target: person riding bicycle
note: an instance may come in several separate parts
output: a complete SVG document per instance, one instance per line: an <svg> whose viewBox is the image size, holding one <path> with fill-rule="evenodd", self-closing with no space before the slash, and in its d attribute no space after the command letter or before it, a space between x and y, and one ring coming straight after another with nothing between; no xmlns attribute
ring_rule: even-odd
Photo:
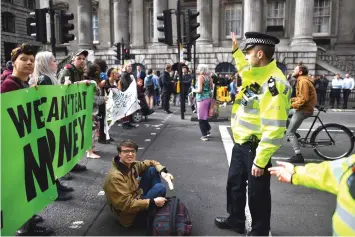
<svg viewBox="0 0 355 237"><path fill-rule="evenodd" d="M299 128L304 120L312 115L315 107L317 103L317 94L313 84L308 74L308 68L301 63L295 68L292 76L297 79L296 84L296 97L291 98L291 109L289 113L289 117L292 116L287 129L286 134L296 154L286 161L293 163L303 163L304 159L302 155L296 134L297 129Z"/></svg>

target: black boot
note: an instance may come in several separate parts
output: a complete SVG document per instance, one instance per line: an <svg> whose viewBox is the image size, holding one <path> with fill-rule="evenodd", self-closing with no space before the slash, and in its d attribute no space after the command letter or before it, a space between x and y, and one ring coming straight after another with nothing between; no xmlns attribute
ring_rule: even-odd
<svg viewBox="0 0 355 237"><path fill-rule="evenodd" d="M297 154L295 155L289 159L287 160L286 161L286 162L295 163L304 163L304 159L302 155L303 154Z"/></svg>
<svg viewBox="0 0 355 237"><path fill-rule="evenodd" d="M49 228L50 227L46 227L38 226L33 224L26 230L18 230L16 234L16 236L48 236L54 232L53 229Z"/></svg>
<svg viewBox="0 0 355 237"><path fill-rule="evenodd" d="M58 193L58 196L56 200L54 201L67 201L73 198L73 197L70 193L61 191L62 190L57 189Z"/></svg>
<svg viewBox="0 0 355 237"><path fill-rule="evenodd" d="M71 187L66 186L61 183L60 180L56 180L56 185L58 190L64 192L71 192L75 190Z"/></svg>
<svg viewBox="0 0 355 237"><path fill-rule="evenodd" d="M86 170L87 169L86 166L78 164L76 164L71 171L74 172L81 172Z"/></svg>
<svg viewBox="0 0 355 237"><path fill-rule="evenodd" d="M42 222L43 222L43 218L41 216L37 215L33 215L31 219L31 223L36 224Z"/></svg>
<svg viewBox="0 0 355 237"><path fill-rule="evenodd" d="M73 177L72 176L70 172L69 172L66 174L62 177L61 176L61 180L72 180Z"/></svg>

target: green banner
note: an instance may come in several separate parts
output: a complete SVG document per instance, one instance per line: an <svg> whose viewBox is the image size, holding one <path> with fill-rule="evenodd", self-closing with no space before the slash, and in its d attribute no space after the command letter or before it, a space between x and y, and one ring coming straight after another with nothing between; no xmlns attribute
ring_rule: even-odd
<svg viewBox="0 0 355 237"><path fill-rule="evenodd" d="M92 117L94 85L75 84L68 86L42 86L1 94L1 235L13 235L32 215L37 213L57 198L57 192L55 184L55 180L70 171L73 167L83 156L85 152L92 144Z"/></svg>

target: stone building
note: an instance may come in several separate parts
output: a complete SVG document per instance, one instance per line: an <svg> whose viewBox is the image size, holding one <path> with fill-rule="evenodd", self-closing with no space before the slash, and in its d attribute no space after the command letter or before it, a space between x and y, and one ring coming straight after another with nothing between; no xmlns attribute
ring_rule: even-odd
<svg viewBox="0 0 355 237"><path fill-rule="evenodd" d="M196 10L200 12L198 19L200 26L198 32L201 36L197 42L197 56L196 63L203 63L208 64L211 70L226 72L235 71L231 54L230 31L236 32L242 45L244 32L255 31L265 32L278 36L282 41L277 47L276 59L287 66L290 71L299 61L303 61L309 68L312 74L326 73L330 74L351 71L355 74L355 21L351 19L355 14L355 0L181 0L182 9ZM132 63L141 64L146 68L162 70L165 63L176 63L179 59L176 46L170 47L157 42L162 33L157 31L158 22L155 17L166 9L175 9L178 0L54 0L57 9L64 9L75 14L74 22L75 26L73 33L77 38L68 45L58 45L57 50L64 53L67 47L70 52L80 48L92 49L95 57L101 57L106 59L110 65L114 65L115 59L114 44L123 40L131 45L131 53L135 54L135 58ZM40 6L48 5L48 0L40 0ZM173 28L175 32L177 22L173 16ZM185 62L188 66L192 62Z"/></svg>
<svg viewBox="0 0 355 237"><path fill-rule="evenodd" d="M39 7L39 3L34 0L1 0L1 27L2 25L1 34L1 65L3 66L6 62L10 60L10 56L12 49L16 48L20 44L24 42L29 43L37 48L41 46L41 43L35 41L31 34L31 28L27 26L29 26L34 20L30 13L35 9Z"/></svg>

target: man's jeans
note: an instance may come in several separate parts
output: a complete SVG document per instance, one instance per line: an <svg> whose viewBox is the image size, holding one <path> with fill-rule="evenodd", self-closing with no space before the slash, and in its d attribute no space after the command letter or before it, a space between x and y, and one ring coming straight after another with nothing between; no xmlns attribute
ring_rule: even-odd
<svg viewBox="0 0 355 237"><path fill-rule="evenodd" d="M149 167L145 172L141 179L139 187L143 189L143 195L142 199L149 199L159 197L164 197L166 193L166 189L164 184L161 183L161 179L160 176L155 167Z"/></svg>
<svg viewBox="0 0 355 237"><path fill-rule="evenodd" d="M300 154L301 153L300 148L296 134L297 129L300 127L304 119L305 119L312 115L313 114L308 113L304 113L304 112L293 109L292 108L289 112L289 117L292 116L289 122L288 128L287 129L286 134L289 139L292 146L296 154Z"/></svg>
<svg viewBox="0 0 355 237"><path fill-rule="evenodd" d="M153 199L159 197L165 197L166 193L166 189L164 184L161 183L161 179L160 176L155 167L149 167L145 172L141 179L139 187L143 189L143 195L142 199ZM133 227L138 228L144 228L148 225L147 224L148 211L142 211L137 214L137 215L134 221L133 226Z"/></svg>

